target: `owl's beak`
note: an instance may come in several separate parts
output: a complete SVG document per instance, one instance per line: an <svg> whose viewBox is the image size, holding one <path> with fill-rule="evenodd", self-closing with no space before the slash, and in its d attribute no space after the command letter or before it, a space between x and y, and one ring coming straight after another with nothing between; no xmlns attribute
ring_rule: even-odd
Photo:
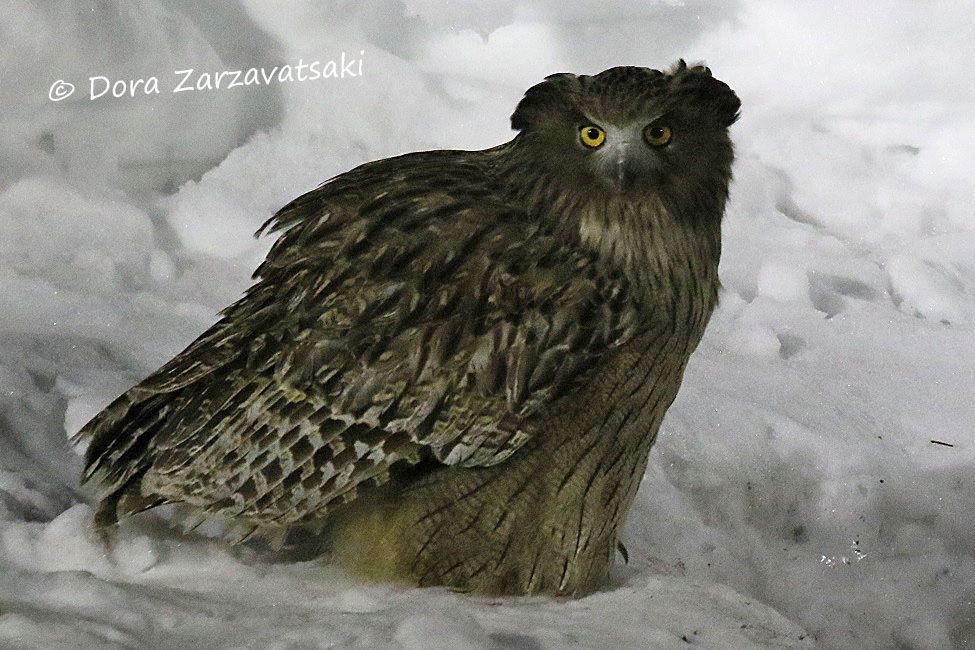
<svg viewBox="0 0 975 650"><path fill-rule="evenodd" d="M611 179L617 190L622 192L632 188L637 178L642 172L642 166L635 156L636 147L626 139L614 144L612 155Z"/></svg>
<svg viewBox="0 0 975 650"><path fill-rule="evenodd" d="M617 146L615 172L617 189L623 191L626 175L626 163L627 159L626 155L627 143L623 142Z"/></svg>
<svg viewBox="0 0 975 650"><path fill-rule="evenodd" d="M639 130L635 128L608 128L607 133L607 140L599 153L600 162L599 166L606 181L618 192L628 191L645 181L644 177L653 171L654 162L648 159L648 155Z"/></svg>

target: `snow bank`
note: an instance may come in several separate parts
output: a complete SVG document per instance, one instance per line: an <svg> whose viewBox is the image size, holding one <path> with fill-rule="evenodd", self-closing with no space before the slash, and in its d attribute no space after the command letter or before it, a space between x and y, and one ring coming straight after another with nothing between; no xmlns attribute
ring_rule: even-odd
<svg viewBox="0 0 975 650"><path fill-rule="evenodd" d="M824 0L713 2L500 2L466 6L417 0L392 3L239 2L205 8L189 0L58 4L19 0L0 20L0 453L0 645L19 647L686 647L962 647L975 644L975 427L975 217L975 118L975 90L964 73L975 47L960 28L974 18L968 2L951 0L931 6L900 0L840 7ZM153 517L127 523L110 546L90 533L91 500L77 486L78 458L66 439L105 404L201 333L246 285L270 242L250 237L257 226L286 201L360 162L418 149L487 147L510 137L507 119L524 89L554 71L590 72L620 64L666 66L679 57L705 61L743 97L742 120L733 128L739 159L724 231L721 302L660 434L623 538L630 556L607 591L576 601L474 599L434 590L355 584L332 568L311 562L278 563L197 535L181 536ZM176 70L217 71L340 58L361 57L363 76L171 94ZM89 100L89 76L131 81L157 74L164 93ZM48 99L57 79L77 86L71 98Z"/></svg>

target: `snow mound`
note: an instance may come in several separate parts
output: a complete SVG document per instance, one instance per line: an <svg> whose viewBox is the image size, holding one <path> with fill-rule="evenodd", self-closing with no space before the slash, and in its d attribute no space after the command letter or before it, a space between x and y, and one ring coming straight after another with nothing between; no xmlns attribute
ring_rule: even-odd
<svg viewBox="0 0 975 650"><path fill-rule="evenodd" d="M250 0L206 6L187 0L56 4L17 0L0 21L0 399L0 645L21 648L96 647L466 647L470 648L699 647L945 648L975 646L975 402L969 397L975 384L975 85L963 81L975 45L959 25L972 23L970 2L949 0L932 7L903 0L854 7L828 2L534 2L503 1L479 6L428 2L327 3ZM606 591L575 601L471 598L443 591L360 584L317 562L278 562L197 534L181 535L152 515L128 521L108 544L89 529L94 498L77 484L81 460L67 439L101 408L192 341L242 292L271 242L251 234L287 201L362 162L415 150L488 147L510 138L508 117L525 89L555 71L592 73L617 64L668 66L679 57L704 62L743 99L742 117L732 130L739 158L723 229L722 298L661 431L622 539L630 555ZM362 76L172 94L177 69L210 72L342 58L361 58ZM161 93L89 99L90 76L130 82L158 75ZM71 97L50 100L57 80L75 84Z"/></svg>

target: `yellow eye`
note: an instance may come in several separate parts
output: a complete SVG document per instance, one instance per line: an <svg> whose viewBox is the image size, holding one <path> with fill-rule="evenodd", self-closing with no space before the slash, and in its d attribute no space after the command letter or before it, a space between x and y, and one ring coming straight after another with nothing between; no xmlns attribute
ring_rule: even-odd
<svg viewBox="0 0 975 650"><path fill-rule="evenodd" d="M593 148L599 147L605 141L606 133L599 127L590 125L580 128L580 137L583 144L588 147Z"/></svg>
<svg viewBox="0 0 975 650"><path fill-rule="evenodd" d="M648 144L657 147L665 145L669 142L672 136L672 131L668 126L662 125L649 125L644 130L643 135Z"/></svg>

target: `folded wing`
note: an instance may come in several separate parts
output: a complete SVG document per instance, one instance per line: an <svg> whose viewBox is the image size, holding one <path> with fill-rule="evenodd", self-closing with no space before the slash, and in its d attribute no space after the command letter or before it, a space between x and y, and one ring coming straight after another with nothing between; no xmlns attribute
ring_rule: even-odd
<svg viewBox="0 0 975 650"><path fill-rule="evenodd" d="M89 423L79 435L90 439L84 476L101 484L104 499L99 521L168 501L186 501L210 513L270 524L318 519L368 486L386 482L394 464L417 464L423 457L463 468L501 463L533 437L538 416L564 399L600 360L634 335L638 323L621 278L601 275L592 259L527 213L502 201L503 193L474 152L433 152L403 156L362 166L291 202L266 225L282 233L256 274L257 282L212 328L161 369L123 395Z"/></svg>

